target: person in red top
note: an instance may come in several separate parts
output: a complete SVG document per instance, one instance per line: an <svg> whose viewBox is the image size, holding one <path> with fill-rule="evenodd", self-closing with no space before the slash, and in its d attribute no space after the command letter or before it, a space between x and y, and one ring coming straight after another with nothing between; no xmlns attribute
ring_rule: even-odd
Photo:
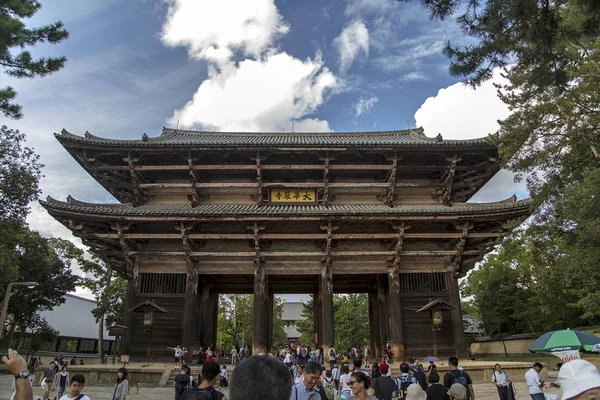
<svg viewBox="0 0 600 400"><path fill-rule="evenodd" d="M218 363L219 353L220 350L218 346L215 346L214 353L214 354L215 359Z"/></svg>

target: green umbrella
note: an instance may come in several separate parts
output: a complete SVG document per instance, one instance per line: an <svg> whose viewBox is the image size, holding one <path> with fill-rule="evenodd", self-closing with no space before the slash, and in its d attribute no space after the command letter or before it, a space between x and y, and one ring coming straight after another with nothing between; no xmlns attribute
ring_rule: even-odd
<svg viewBox="0 0 600 400"><path fill-rule="evenodd" d="M557 351L576 350L591 352L596 344L600 344L600 337L584 332L566 329L546 333L535 340L533 344L528 349L531 353L553 352Z"/></svg>

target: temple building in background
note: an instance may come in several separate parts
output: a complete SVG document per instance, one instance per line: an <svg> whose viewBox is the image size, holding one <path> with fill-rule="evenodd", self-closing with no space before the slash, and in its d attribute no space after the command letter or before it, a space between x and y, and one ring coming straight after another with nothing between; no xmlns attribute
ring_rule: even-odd
<svg viewBox="0 0 600 400"><path fill-rule="evenodd" d="M159 137L142 136L140 140L112 140L91 135L79 136L64 131L55 136L77 162L119 201L113 204L89 203L69 197L66 201L49 198L41 205L129 281L127 308L139 310L151 302L164 312L154 314L152 336L144 331L144 313L127 312L123 322L128 328L121 352L142 360L150 343L152 357L167 359L172 353L166 348L180 343L192 349L216 343L218 294L253 293L253 354L270 349L272 341L273 294L307 293L314 294L314 340L327 353L334 340L333 293L369 293L370 342L378 359L386 343L391 343L397 361L408 355L466 355L457 278L464 276L507 232L506 222L528 216L531 202L513 197L493 203L466 203L499 170L498 149L484 139L452 140L426 137L421 129L379 132L323 133L250 133L186 131L165 128Z"/></svg>

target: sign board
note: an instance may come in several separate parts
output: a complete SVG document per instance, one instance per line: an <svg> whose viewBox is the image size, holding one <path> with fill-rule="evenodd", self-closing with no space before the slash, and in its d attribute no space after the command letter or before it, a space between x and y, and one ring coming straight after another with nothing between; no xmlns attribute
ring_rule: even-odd
<svg viewBox="0 0 600 400"><path fill-rule="evenodd" d="M129 355L120 355L120 362L125 363L129 362Z"/></svg>
<svg viewBox="0 0 600 400"><path fill-rule="evenodd" d="M276 189L270 189L269 200L271 204L317 204L317 193L316 189L301 189L281 188Z"/></svg>
<svg viewBox="0 0 600 400"><path fill-rule="evenodd" d="M574 360L580 359L580 354L579 350L567 350L563 351L556 351L552 352L552 354L559 358L565 363Z"/></svg>

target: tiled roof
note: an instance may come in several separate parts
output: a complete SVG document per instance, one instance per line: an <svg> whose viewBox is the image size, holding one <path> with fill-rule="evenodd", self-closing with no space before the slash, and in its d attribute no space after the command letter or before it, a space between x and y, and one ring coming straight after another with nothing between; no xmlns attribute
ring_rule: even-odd
<svg viewBox="0 0 600 400"><path fill-rule="evenodd" d="M160 148L171 147L175 148L192 146L207 147L234 147L238 146L263 147L293 146L297 147L312 146L397 146L420 147L469 147L475 145L484 145L494 148L483 138L464 140L443 140L441 135L431 138L425 136L422 128L392 131L368 132L283 133L255 132L214 132L179 130L163 128L163 133L158 137L150 138L145 135L139 140L119 140L102 138L86 132L85 136L74 135L63 129L62 134L55 134L58 140L64 143L72 142L114 147L137 147Z"/></svg>
<svg viewBox="0 0 600 400"><path fill-rule="evenodd" d="M269 205L263 206L243 204L203 204L193 208L188 204L150 204L134 207L130 204L100 204L81 202L70 197L68 202L59 201L50 197L40 203L48 210L61 210L73 212L100 215L127 216L197 217L258 216L283 216L287 215L304 216L334 216L391 215L395 216L410 215L458 215L466 213L482 214L497 211L527 211L532 203L529 199L511 202L503 201L492 203L461 203L450 206L432 204L416 205L410 204L391 207L384 205L331 205L327 206L319 205L309 205L305 206L295 205Z"/></svg>

